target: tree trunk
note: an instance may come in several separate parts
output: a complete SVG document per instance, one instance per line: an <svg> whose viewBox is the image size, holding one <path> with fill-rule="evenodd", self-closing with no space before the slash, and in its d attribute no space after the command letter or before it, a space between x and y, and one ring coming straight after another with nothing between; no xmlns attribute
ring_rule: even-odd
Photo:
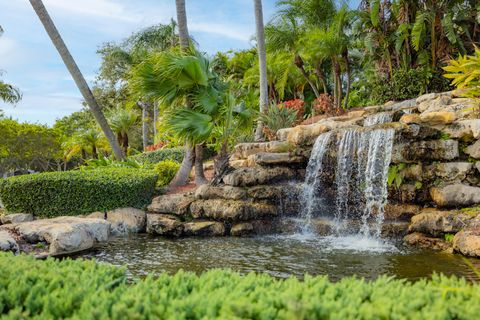
<svg viewBox="0 0 480 320"><path fill-rule="evenodd" d="M157 133L158 115L159 110L158 109L158 104L156 101L153 106L153 141L154 145L156 143Z"/></svg>
<svg viewBox="0 0 480 320"><path fill-rule="evenodd" d="M297 54L295 57L294 63L299 69L301 73L308 83L312 89L317 99L318 97L319 99L319 93L317 88L316 87L316 86L311 80L309 76L305 70L304 65L303 59Z"/></svg>
<svg viewBox="0 0 480 320"><path fill-rule="evenodd" d="M187 184L189 177L189 175L192 169L195 158L195 148L191 146L191 144L187 142L185 145L185 155L182 161L181 167L174 178L169 185L169 187L175 187ZM179 34L180 45L183 51L189 51L189 37L187 25L187 19L185 5L185 0L176 0L176 9Z"/></svg>
<svg viewBox="0 0 480 320"><path fill-rule="evenodd" d="M123 134L123 142L124 152L126 156L128 154L129 140L128 134L129 133L125 132Z"/></svg>
<svg viewBox="0 0 480 320"><path fill-rule="evenodd" d="M148 127L148 103L141 103L140 105L142 109L142 134L143 150L145 151L147 146L149 145L148 136L149 132Z"/></svg>
<svg viewBox="0 0 480 320"><path fill-rule="evenodd" d="M205 176L203 166L203 156L204 148L203 144L197 144L195 147L195 183L197 186L201 185L209 183Z"/></svg>
<svg viewBox="0 0 480 320"><path fill-rule="evenodd" d="M191 171L195 156L195 152L193 148L187 143L185 147L185 155L182 161L182 162L181 166L174 179L170 182L169 187L169 188L181 186L187 184L189 177L190 171Z"/></svg>
<svg viewBox="0 0 480 320"><path fill-rule="evenodd" d="M212 181L211 180L211 185L215 186L220 185L222 181L224 176L230 172L234 170L233 169L230 165L229 160L229 156L227 152L227 146L228 142L226 140L222 145L221 149L217 157L214 161L214 177Z"/></svg>
<svg viewBox="0 0 480 320"><path fill-rule="evenodd" d="M254 8L256 25L257 47L259 62L260 86L260 113L265 114L268 108L268 93L267 70L266 52L265 43L264 24L263 17L262 0L254 0ZM255 133L255 140L259 141L263 140L263 123L259 120L257 120L257 125Z"/></svg>
<svg viewBox="0 0 480 320"><path fill-rule="evenodd" d="M92 147L92 156L94 159L98 159L98 155L97 148L95 144L93 144Z"/></svg>
<svg viewBox="0 0 480 320"><path fill-rule="evenodd" d="M346 78L347 76L346 85L345 100L344 105L344 109L348 109L349 98L351 83L351 71L349 58L348 54L348 50L345 50L343 54L343 57L345 61L346 67Z"/></svg>
<svg viewBox="0 0 480 320"><path fill-rule="evenodd" d="M41 0L29 0L32 6L54 45L59 53L64 63L71 75L91 111L106 137L117 159L120 160L126 159L106 119L82 74L70 53L59 33L47 11Z"/></svg>
<svg viewBox="0 0 480 320"><path fill-rule="evenodd" d="M327 85L327 81L325 73L322 70L320 66L317 66L317 67L315 70L317 77L321 83L323 88L324 93L327 94L328 94Z"/></svg>
<svg viewBox="0 0 480 320"><path fill-rule="evenodd" d="M189 36L187 20L186 9L185 4L185 0L176 0L176 6L177 20L179 32L179 35L180 45L183 50L188 50L189 46Z"/></svg>

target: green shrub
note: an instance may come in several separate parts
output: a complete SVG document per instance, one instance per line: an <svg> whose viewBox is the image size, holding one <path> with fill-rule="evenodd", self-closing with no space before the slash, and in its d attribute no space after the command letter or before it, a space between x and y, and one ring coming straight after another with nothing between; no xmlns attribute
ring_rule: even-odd
<svg viewBox="0 0 480 320"><path fill-rule="evenodd" d="M137 169L121 168L105 168L102 169L44 173L20 176L0 180L0 198L7 211L30 213L43 217L52 217L62 215L75 215L112 209L120 207L134 207L141 208L150 202L154 191L157 175L154 171Z"/></svg>
<svg viewBox="0 0 480 320"><path fill-rule="evenodd" d="M158 174L157 186L162 187L167 185L172 181L180 167L180 163L170 160L165 160L160 162L155 165L155 170Z"/></svg>
<svg viewBox="0 0 480 320"><path fill-rule="evenodd" d="M155 164L165 160L170 160L178 162L182 162L185 152L183 147L176 147L174 148L166 148L148 152L143 153L129 157L129 158L137 161L141 163L146 163Z"/></svg>
<svg viewBox="0 0 480 320"><path fill-rule="evenodd" d="M164 274L157 278L151 277L128 283L123 269L103 264L97 264L93 261L48 259L43 262L27 256L17 256L1 253L0 261L0 314L11 319L22 319L34 317L41 319L60 319L64 318L83 319L478 319L480 285L467 283L462 279L434 276L432 280L421 280L414 283L383 277L371 282L348 277L334 284L326 278L306 276L303 281L293 278L282 280L263 274L250 274L243 276L231 271L212 270L198 276L192 273L180 272L173 276Z"/></svg>

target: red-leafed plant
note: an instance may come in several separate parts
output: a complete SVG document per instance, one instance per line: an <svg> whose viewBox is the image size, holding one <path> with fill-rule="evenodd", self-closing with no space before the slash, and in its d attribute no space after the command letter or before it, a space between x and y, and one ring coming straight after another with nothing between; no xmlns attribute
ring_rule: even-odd
<svg viewBox="0 0 480 320"><path fill-rule="evenodd" d="M298 122L302 120L305 112L305 103L303 100L299 99L292 99L294 100L289 100L281 103L279 106L281 108L285 108L296 111L297 118Z"/></svg>
<svg viewBox="0 0 480 320"><path fill-rule="evenodd" d="M154 151L160 149L161 149L167 145L168 143L164 141L161 141L155 144L151 145L145 147L145 151Z"/></svg>
<svg viewBox="0 0 480 320"><path fill-rule="evenodd" d="M333 97L328 94L324 93L323 93L316 99L312 102L312 106L313 116L321 114L332 115L340 115L346 112L345 111L345 110L341 108L336 108L335 105Z"/></svg>

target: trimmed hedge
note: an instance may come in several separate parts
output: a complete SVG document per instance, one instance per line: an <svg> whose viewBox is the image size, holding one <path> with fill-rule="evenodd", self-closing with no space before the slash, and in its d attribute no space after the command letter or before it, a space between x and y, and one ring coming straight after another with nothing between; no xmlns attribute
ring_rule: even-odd
<svg viewBox="0 0 480 320"><path fill-rule="evenodd" d="M480 312L480 285L467 283L462 279L434 276L432 280L422 280L413 283L384 277L372 282L351 278L346 278L334 284L325 277L306 277L303 281L293 278L282 280L263 274L250 274L243 276L231 271L211 270L199 276L181 271L173 276L164 274L157 278L149 277L132 283L127 280L123 269L104 264L98 264L93 261L48 259L40 262L29 256L17 256L1 253L0 261L0 313L8 318L17 319L36 317L42 319L60 319L64 318L83 319L477 319Z"/></svg>
<svg viewBox="0 0 480 320"><path fill-rule="evenodd" d="M0 180L0 198L8 212L15 212L30 213L42 217L53 217L61 215L76 215L124 207L131 207L142 208L150 202L154 192L158 174L153 171L127 168L100 168L102 169L43 173L13 177L6 179Z"/></svg>
<svg viewBox="0 0 480 320"><path fill-rule="evenodd" d="M185 152L184 147L177 147L173 148L166 148L148 152L146 152L128 157L141 163L146 163L155 164L162 161L167 160L171 160L177 162L182 162ZM210 159L212 157L216 154L214 147L214 145L209 145L204 148L204 160Z"/></svg>

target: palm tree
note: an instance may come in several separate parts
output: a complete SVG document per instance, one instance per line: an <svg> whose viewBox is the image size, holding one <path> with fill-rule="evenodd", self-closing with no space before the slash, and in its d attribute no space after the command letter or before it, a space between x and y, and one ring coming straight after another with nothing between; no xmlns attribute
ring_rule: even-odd
<svg viewBox="0 0 480 320"><path fill-rule="evenodd" d="M265 114L267 110L268 106L268 94L267 71L267 66L265 42L265 34L263 18L262 0L254 0L254 4L256 27L256 33L257 49L259 60L260 88L260 113ZM263 127L262 122L259 118L257 125L255 133L255 140L258 141L262 140L263 134Z"/></svg>
<svg viewBox="0 0 480 320"><path fill-rule="evenodd" d="M130 110L120 107L112 111L109 117L109 122L111 127L113 131L117 136L117 141L123 148L124 153L127 154L129 146L129 134L130 132L137 122L138 118L137 114L131 110Z"/></svg>
<svg viewBox="0 0 480 320"><path fill-rule="evenodd" d="M1 100L7 103L16 103L21 100L22 96L19 90L15 87L11 85L0 80L0 100ZM0 25L0 37L3 33L3 29ZM0 75L2 75L2 71L0 69ZM1 109L0 112L1 114Z"/></svg>
<svg viewBox="0 0 480 320"><path fill-rule="evenodd" d="M60 55L76 84L86 102L95 118L109 142L115 155L118 160L124 160L125 156L111 129L108 124L106 119L82 74L70 53L59 33L41 0L29 0L38 17L43 25L50 38Z"/></svg>

